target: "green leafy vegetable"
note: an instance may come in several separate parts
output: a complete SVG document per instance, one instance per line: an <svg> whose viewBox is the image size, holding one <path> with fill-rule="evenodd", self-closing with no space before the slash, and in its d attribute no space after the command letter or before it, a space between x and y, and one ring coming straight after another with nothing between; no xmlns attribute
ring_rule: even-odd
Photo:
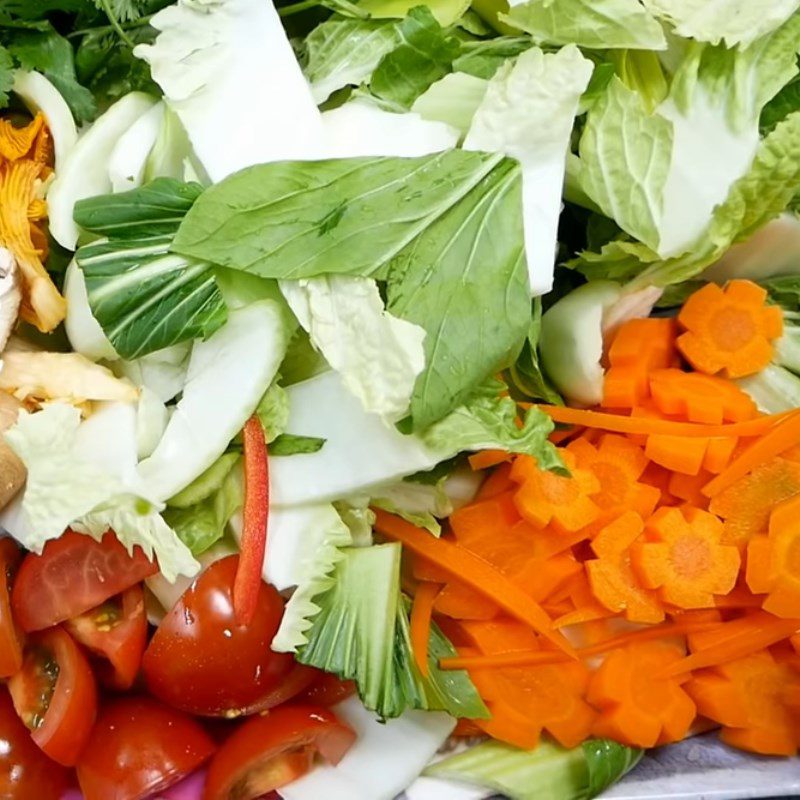
<svg viewBox="0 0 800 800"><path fill-rule="evenodd" d="M285 432L289 417L289 401L286 392L277 382L273 382L259 403L256 412L263 427L266 441L272 443Z"/></svg>
<svg viewBox="0 0 800 800"><path fill-rule="evenodd" d="M326 440L319 437L297 435L285 433L276 437L270 446L269 450L271 455L278 456L284 456L313 453L318 452L324 445Z"/></svg>
<svg viewBox="0 0 800 800"><path fill-rule="evenodd" d="M402 18L415 8L424 5L443 28L454 24L460 20L469 7L469 0L428 0L422 4L419 0L359 0L357 7L374 19Z"/></svg>
<svg viewBox="0 0 800 800"><path fill-rule="evenodd" d="M169 253L173 237L183 216L200 193L201 187L164 178L129 192L80 201L76 204L75 220L83 228L105 238L81 247L76 254L76 262L84 274L91 311L116 351L122 358L133 359L191 339L206 338L226 321L226 308L217 284L212 266L206 262Z"/></svg>
<svg viewBox="0 0 800 800"><path fill-rule="evenodd" d="M224 454L196 479L177 494L167 500L167 505L174 508L187 509L206 500L219 491L228 476L240 460L240 455L234 452Z"/></svg>
<svg viewBox="0 0 800 800"><path fill-rule="evenodd" d="M526 398L540 400L552 404L564 404L561 395L553 386L541 367L538 347L540 337L542 310L540 297L534 299L531 323L525 343L518 359L508 370L513 387Z"/></svg>
<svg viewBox="0 0 800 800"><path fill-rule="evenodd" d="M760 125L761 133L765 135L771 132L779 122L783 121L790 114L796 111L800 111L800 74L783 87L773 99L768 102L762 111L760 119Z"/></svg>
<svg viewBox="0 0 800 800"><path fill-rule="evenodd" d="M554 45L576 44L583 47L603 49L614 48L634 48L648 50L664 50L667 44L663 31L657 20L648 13L637 0L529 0L520 4L513 4L509 13L500 15L501 20L512 26L530 33L536 41Z"/></svg>
<svg viewBox="0 0 800 800"><path fill-rule="evenodd" d="M470 127L472 120L486 93L488 82L463 72L456 72L449 74L429 87L414 103L411 110L426 119L445 123L457 129L464 135Z"/></svg>
<svg viewBox="0 0 800 800"><path fill-rule="evenodd" d="M13 58L6 48L0 45L0 107L4 107L8 104L9 98L9 94L14 84L14 63Z"/></svg>
<svg viewBox="0 0 800 800"><path fill-rule="evenodd" d="M382 100L400 109L409 109L417 97L451 70L453 62L459 55L461 50L459 40L440 26L427 6L422 5L412 9L397 28L400 44L390 52L383 56L373 74L370 83L370 91Z"/></svg>
<svg viewBox="0 0 800 800"><path fill-rule="evenodd" d="M501 793L512 800L590 800L616 782L636 766L643 754L643 750L626 747L610 740L588 740L578 747L567 749L549 741L543 741L535 750L526 751L495 741L488 741L435 763L425 770L425 775L476 784Z"/></svg>
<svg viewBox="0 0 800 800"><path fill-rule="evenodd" d="M519 55L533 46L533 40L526 36L505 36L489 39L461 42L461 54L453 63L453 70L480 78L487 79L491 78L506 61Z"/></svg>
<svg viewBox="0 0 800 800"><path fill-rule="evenodd" d="M405 709L445 710L457 717L486 718L488 713L466 672L439 670L438 659L455 653L454 648L436 626L432 626L429 651L430 677L423 679L413 662L408 626L408 610L399 590L401 547L395 543L369 547L345 549L343 558L336 566L333 586L313 600L321 608L308 632L308 643L298 651L299 662L338 674L342 678L355 680L364 705L385 718L398 717Z"/></svg>

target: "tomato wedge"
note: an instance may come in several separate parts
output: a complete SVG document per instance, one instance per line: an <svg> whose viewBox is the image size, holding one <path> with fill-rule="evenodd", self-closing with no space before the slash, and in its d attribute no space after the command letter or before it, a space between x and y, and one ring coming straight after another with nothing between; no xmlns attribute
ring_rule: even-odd
<svg viewBox="0 0 800 800"><path fill-rule="evenodd" d="M340 679L336 675L319 670L315 670L315 678L308 688L298 696L298 702L328 707L333 705L353 695L356 690L355 681L347 681Z"/></svg>
<svg viewBox="0 0 800 800"><path fill-rule="evenodd" d="M109 703L102 709L83 755L77 766L78 778L85 800L139 800L165 790L196 769L210 757L215 749L214 743L198 722L187 715L164 706L148 697L124 697Z"/></svg>
<svg viewBox="0 0 800 800"><path fill-rule="evenodd" d="M11 583L17 567L22 559L22 555L16 543L11 538L1 538L0 543L0 678L8 678L19 670L22 664L22 646L21 639L13 618L11 606Z"/></svg>
<svg viewBox="0 0 800 800"><path fill-rule="evenodd" d="M69 530L60 537L46 544L41 555L29 554L23 561L15 580L12 595L12 606L17 623L27 632L45 629L97 607L110 597L120 593L158 571L158 564L149 560L139 548L130 556L111 530L98 542L88 536Z"/></svg>
<svg viewBox="0 0 800 800"><path fill-rule="evenodd" d="M100 606L66 622L65 626L74 639L100 658L94 665L95 673L103 685L116 690L127 690L132 686L138 674L147 641L148 625L145 610L143 589L138 583L120 595L108 600Z"/></svg>
<svg viewBox="0 0 800 800"><path fill-rule="evenodd" d="M71 771L54 762L45 755L33 741L29 732L16 713L9 694L5 688L0 687L0 796L5 800L60 800L71 783Z"/></svg>
<svg viewBox="0 0 800 800"><path fill-rule="evenodd" d="M95 680L87 658L66 631L61 628L54 628L30 637L25 649L22 669L11 678L8 685L16 711L24 723L32 732L33 741L52 759L65 766L74 766L90 734L97 713L97 692Z"/></svg>
<svg viewBox="0 0 800 800"><path fill-rule="evenodd" d="M341 722L328 709L307 705L283 705L264 716L251 718L242 724L221 747L210 763L203 800L254 800L295 780L311 770L316 752L333 765L338 764L356 739L356 734L350 727Z"/></svg>
<svg viewBox="0 0 800 800"><path fill-rule="evenodd" d="M283 615L284 601L274 588L260 581L255 614L249 625L237 624L232 599L233 588L239 557L234 555L215 562L200 575L163 619L145 652L142 667L148 688L153 695L173 707L195 714L228 717L264 710L274 704L275 692L291 671L295 662L291 655L273 652L270 646Z"/></svg>

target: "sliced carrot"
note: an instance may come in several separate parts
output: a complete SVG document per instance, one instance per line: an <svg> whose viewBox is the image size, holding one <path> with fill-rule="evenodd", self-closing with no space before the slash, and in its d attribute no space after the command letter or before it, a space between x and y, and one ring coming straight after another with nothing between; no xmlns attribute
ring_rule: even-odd
<svg viewBox="0 0 800 800"><path fill-rule="evenodd" d="M709 510L724 520L723 543L734 544L742 550L753 537L766 531L770 514L780 503L800 493L800 463L795 463L778 456L755 466L751 471L714 496L709 503Z"/></svg>
<svg viewBox="0 0 800 800"><path fill-rule="evenodd" d="M631 563L640 582L645 588L658 590L662 601L684 609L714 607L714 595L725 594L735 586L741 560L736 547L720 544L723 528L721 521L712 514L689 506L681 508L661 508L646 522L646 532L650 541L631 546Z"/></svg>
<svg viewBox="0 0 800 800"><path fill-rule="evenodd" d="M514 497L518 512L530 523L541 528L551 525L560 532L573 533L594 521L600 514L599 506L590 498L600 491L600 482L591 472L577 468L575 457L567 450L562 450L561 455L571 474L567 477L548 470L540 469L533 458L523 455L516 458L511 472L512 479L521 484Z"/></svg>
<svg viewBox="0 0 800 800"><path fill-rule="evenodd" d="M668 318L642 318L627 321L618 327L608 351L608 361L611 366L627 366L644 365L647 370L662 368L672 366L676 356L676 340L677 330L675 320Z"/></svg>
<svg viewBox="0 0 800 800"><path fill-rule="evenodd" d="M492 738L506 743L523 750L533 750L538 746L541 735L541 728L537 728L526 715L520 713L507 703L486 703L491 715L489 720L475 720L475 722L482 731Z"/></svg>
<svg viewBox="0 0 800 800"><path fill-rule="evenodd" d="M753 593L748 587L741 574L738 582L732 591L725 595L715 597L715 606L720 609L726 609L743 610L760 608L764 598Z"/></svg>
<svg viewBox="0 0 800 800"><path fill-rule="evenodd" d="M568 445L566 449L575 456L578 467L592 472L600 483L599 492L591 497L601 509L612 509L622 511L633 509L645 517L650 515L657 505L660 495L655 488L638 482L649 463L642 448L623 436L612 434L604 434L596 445L591 444L584 438L579 438Z"/></svg>
<svg viewBox="0 0 800 800"><path fill-rule="evenodd" d="M756 536L748 543L746 578L748 585L752 592L768 594L763 602L763 609L781 618L800 619L800 523L800 494L794 497L777 506L770 515L768 536Z"/></svg>
<svg viewBox="0 0 800 800"><path fill-rule="evenodd" d="M673 473L660 465L651 462L641 477L641 482L646 485L656 488L659 492L658 507L678 505L681 504L681 499L672 495L669 488Z"/></svg>
<svg viewBox="0 0 800 800"><path fill-rule="evenodd" d="M800 411L792 411L784 418L760 438L751 444L743 453L733 460L726 469L704 487L704 493L709 497L713 498L760 465L779 455L790 448L800 443Z"/></svg>
<svg viewBox="0 0 800 800"><path fill-rule="evenodd" d="M772 341L782 335L783 317L780 307L767 305L767 292L756 284L745 280L732 280L723 288L710 282L688 298L678 316L678 323L686 332L678 337L677 346L683 355L696 370L712 375L721 373L731 378L743 377L760 371L771 361L773 353Z"/></svg>
<svg viewBox="0 0 800 800"><path fill-rule="evenodd" d="M501 572L467 550L447 540L434 538L430 533L380 509L373 509L376 516L375 529L387 538L400 542L405 548L437 565L499 606L512 616L543 635L559 648L574 657L575 651L562 635L554 630L550 619L540 606Z"/></svg>
<svg viewBox="0 0 800 800"><path fill-rule="evenodd" d="M582 571L566 584L569 591L569 596L573 606L573 610L553 620L553 626L558 629L569 626L590 622L607 618L614 614L596 599L590 587L588 578Z"/></svg>
<svg viewBox="0 0 800 800"><path fill-rule="evenodd" d="M726 422L732 423L750 420L758 415L757 407L752 399L734 383L724 379L698 373L685 372L678 369L653 370L650 374L650 390L655 407L664 414L678 416L691 422L716 425Z"/></svg>
<svg viewBox="0 0 800 800"><path fill-rule="evenodd" d="M605 373L603 383L603 394L601 407L611 409L630 409L637 406L649 397L649 384L647 370L640 365L632 366L610 366Z"/></svg>
<svg viewBox="0 0 800 800"><path fill-rule="evenodd" d="M671 471L689 475L697 475L702 467L705 459L709 440L700 438L692 438L680 436L657 435L648 436L645 451L646 456L655 463Z"/></svg>
<svg viewBox="0 0 800 800"><path fill-rule="evenodd" d="M715 474L722 472L729 464L736 450L739 440L735 437L716 437L714 438L709 438L705 456L703 463L703 469Z"/></svg>
<svg viewBox="0 0 800 800"><path fill-rule="evenodd" d="M703 634L708 642L711 636L717 637L715 642L671 665L663 674L667 677L687 674L694 670L720 665L750 655L786 639L800 629L800 620L779 619L765 612L756 612L736 621L722 624L720 631Z"/></svg>
<svg viewBox="0 0 800 800"><path fill-rule="evenodd" d="M547 558L537 558L529 559L509 573L512 581L525 591L537 602L542 602L548 599L551 595L582 570L581 566L570 553L561 553Z"/></svg>
<svg viewBox="0 0 800 800"><path fill-rule="evenodd" d="M783 412L742 422L717 425L706 425L688 422L678 422L671 420L629 417L589 410L558 406L538 405L537 407L554 421L559 423L599 429L618 433L647 436L657 434L705 438L730 436L745 437L762 436L794 412Z"/></svg>
<svg viewBox="0 0 800 800"><path fill-rule="evenodd" d="M468 459L471 469L476 471L493 467L511 460L511 456L508 452L501 450L492 450L490 449L477 452L469 456Z"/></svg>
<svg viewBox="0 0 800 800"><path fill-rule="evenodd" d="M468 504L452 513L449 519L450 526L457 539L461 543L488 535L501 536L509 528L521 519L515 507L514 491L510 490L497 495L491 498Z"/></svg>
<svg viewBox="0 0 800 800"><path fill-rule="evenodd" d="M426 560L415 556L413 560L413 575L419 581L443 584L441 591L435 601L434 610L438 613L454 619L467 619L488 620L496 616L500 610L498 606L468 586L453 578L449 572Z"/></svg>
<svg viewBox="0 0 800 800"><path fill-rule="evenodd" d="M665 615L664 609L654 592L644 589L638 584L630 564L630 547L640 536L643 530L642 518L634 512L627 512L602 530L592 541L592 549L598 558L585 564L591 590L595 598L609 610L623 614L630 622L651 623L661 622Z"/></svg>
<svg viewBox="0 0 800 800"><path fill-rule="evenodd" d="M471 719L461 718L457 720L456 725L451 734L452 737L457 738L471 738L480 737L483 735L483 731L476 721Z"/></svg>
<svg viewBox="0 0 800 800"><path fill-rule="evenodd" d="M733 661L729 661L695 675L686 685L686 689L696 703L698 712L724 726L721 739L738 748L767 755L796 755L800 734L795 716L785 699L800 687L800 675L785 664L778 663L768 651L764 650Z"/></svg>
<svg viewBox="0 0 800 800"><path fill-rule="evenodd" d="M592 731L598 737L610 738L630 746L651 747L684 739L696 716L695 704L681 686L681 680L660 678L658 674L665 667L679 660L682 655L681 647L661 642L651 642L629 646L611 653L591 678L586 699L601 712Z"/></svg>
<svg viewBox="0 0 800 800"><path fill-rule="evenodd" d="M433 609L436 599L442 588L439 584L424 582L419 585L413 601L410 620L410 634L413 657L416 665L423 677L427 678L429 674L428 651L430 636Z"/></svg>
<svg viewBox="0 0 800 800"><path fill-rule="evenodd" d="M493 470L490 474L483 482L476 496L476 500L485 500L496 496L514 488L515 484L511 481L510 476L512 466L510 462L501 465Z"/></svg>
<svg viewBox="0 0 800 800"><path fill-rule="evenodd" d="M670 474L668 485L669 493L673 496L693 506L705 509L708 504L708 499L702 493L702 487L707 483L711 476L711 474L702 469L697 475L688 475L684 473L675 472Z"/></svg>

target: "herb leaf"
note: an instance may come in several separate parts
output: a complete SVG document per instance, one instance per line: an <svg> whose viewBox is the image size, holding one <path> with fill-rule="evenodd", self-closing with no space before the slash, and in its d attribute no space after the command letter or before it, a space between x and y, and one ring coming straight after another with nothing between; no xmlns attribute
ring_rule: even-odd
<svg viewBox="0 0 800 800"><path fill-rule="evenodd" d="M0 45L0 107L5 107L9 99L9 95L14 83L14 64L12 56L6 48Z"/></svg>
<svg viewBox="0 0 800 800"><path fill-rule="evenodd" d="M184 214L201 190L197 185L186 185L172 179L158 179L145 187L113 196L103 196L81 201L76 205L75 218L79 225L106 238L81 247L76 254L76 261L84 273L89 301L93 314L121 358L133 359L178 343L200 337L206 338L226 321L226 307L216 282L212 265L204 261L172 254L169 250L174 234Z"/></svg>

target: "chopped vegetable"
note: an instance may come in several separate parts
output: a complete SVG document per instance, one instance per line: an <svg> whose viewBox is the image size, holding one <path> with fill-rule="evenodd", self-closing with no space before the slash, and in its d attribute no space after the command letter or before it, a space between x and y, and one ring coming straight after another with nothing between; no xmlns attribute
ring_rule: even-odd
<svg viewBox="0 0 800 800"><path fill-rule="evenodd" d="M430 632L432 613L436 599L441 589L440 585L429 582L423 582L418 588L414 596L410 621L410 633L413 656L415 663L423 678L427 678L429 674L428 646L430 638Z"/></svg>
<svg viewBox="0 0 800 800"><path fill-rule="evenodd" d="M684 609L713 607L715 594L726 595L735 585L740 565L740 555L734 546L721 544L723 525L719 519L703 510L686 506L681 509L661 508L646 522L647 541L631 547L631 563L644 588L657 589L663 601Z"/></svg>
<svg viewBox="0 0 800 800"><path fill-rule="evenodd" d="M678 337L677 344L681 352L697 371L712 375L722 372L726 376L732 378L744 377L758 372L771 361L773 354L772 341L780 337L783 327L781 308L765 305L768 292L750 281L732 280L723 289L713 283L707 284L685 302L678 316L678 322L685 331Z"/></svg>

